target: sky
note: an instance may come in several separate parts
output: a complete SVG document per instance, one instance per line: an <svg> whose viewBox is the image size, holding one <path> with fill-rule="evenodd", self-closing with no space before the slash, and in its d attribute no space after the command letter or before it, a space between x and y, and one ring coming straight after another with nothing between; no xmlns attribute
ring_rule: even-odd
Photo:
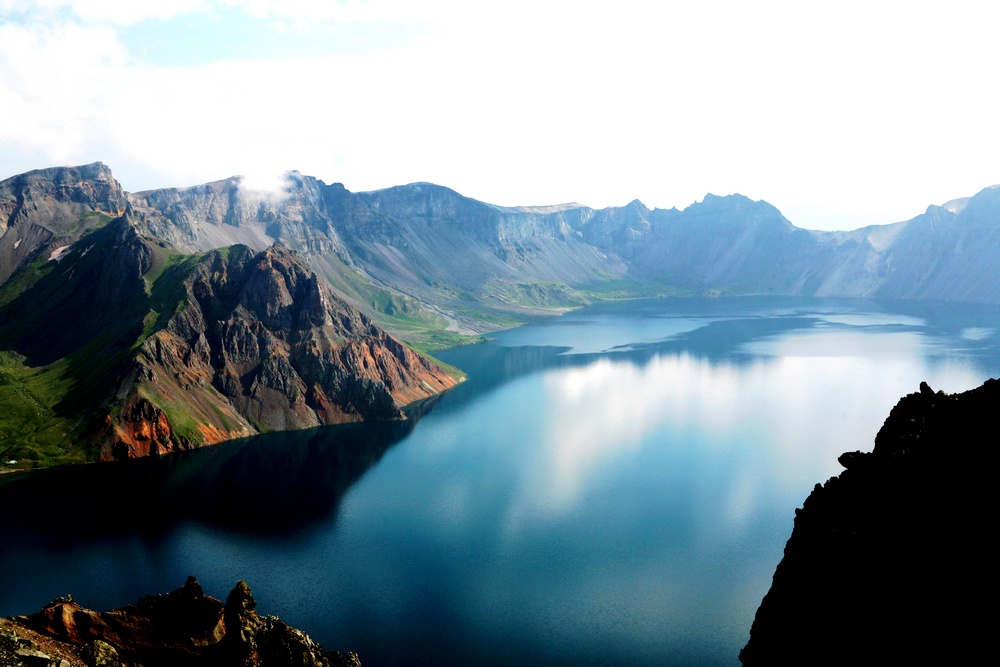
<svg viewBox="0 0 1000 667"><path fill-rule="evenodd" d="M103 161L127 191L188 186L241 174L264 188L292 169L359 192L426 180L489 203L510 206L577 202L597 208L640 200L651 208L684 208L710 194L738 193L774 204L799 228L849 229L910 219L926 209L1000 182L1000 98L996 85L1000 53L1000 2L949 2L649 1L297 0L0 0L0 179L37 168Z"/></svg>

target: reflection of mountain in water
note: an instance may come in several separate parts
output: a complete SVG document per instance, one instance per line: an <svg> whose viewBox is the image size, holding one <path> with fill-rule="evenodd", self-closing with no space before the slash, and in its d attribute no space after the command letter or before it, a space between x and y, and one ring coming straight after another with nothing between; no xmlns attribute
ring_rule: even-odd
<svg viewBox="0 0 1000 667"><path fill-rule="evenodd" d="M422 415L430 410L437 398L412 406L406 420L319 427L303 431L274 433L224 443L215 447L161 457L116 463L48 469L0 480L0 507L20 509L6 516L0 529L0 543L27 542L64 547L100 540L122 533L140 532L151 537L190 519L228 530L249 534L294 533L335 514L347 489L377 463L388 449L408 435Z"/></svg>
<svg viewBox="0 0 1000 667"><path fill-rule="evenodd" d="M668 317L693 318L703 322L695 328L652 341L622 345L600 352L573 353L571 347L550 345L528 345L512 346L496 343L456 348L435 353L439 358L464 370L471 380L453 392L446 402L450 406L491 390L513 379L549 369L586 367L600 359L610 359L644 367L662 355L688 355L717 364L724 363L739 367L758 363L770 357L753 350L751 344L771 340L792 332L857 331L886 333L919 332L933 339L949 341L945 347L931 345L925 350L929 361L951 357L958 353L967 356L972 364L989 375L1000 365L1000 360L994 348L993 332L1000 329L1000 314L995 307L975 304L835 299L800 299L761 297L726 299L642 300L619 304L607 303L592 307L588 311L629 318ZM826 319L829 314L852 313L889 315L889 321L845 324ZM989 333L980 340L962 335L972 326ZM568 319L561 323L585 326L590 322ZM665 304L678 306L676 310L666 308Z"/></svg>
<svg viewBox="0 0 1000 667"><path fill-rule="evenodd" d="M465 370L471 381L453 391L456 396L468 397L499 386L515 378L550 369L587 367L599 359L611 359L643 367L658 357L668 354L687 354L719 363L724 361L736 365L749 364L755 360L754 356L743 351L742 346L746 343L795 330L802 330L814 327L818 323L815 318L790 316L786 317L758 317L720 320L708 323L694 331L682 333L665 340L618 347L604 352L572 353L569 347L527 345L515 347L508 347L492 343L455 349L437 353L438 358Z"/></svg>

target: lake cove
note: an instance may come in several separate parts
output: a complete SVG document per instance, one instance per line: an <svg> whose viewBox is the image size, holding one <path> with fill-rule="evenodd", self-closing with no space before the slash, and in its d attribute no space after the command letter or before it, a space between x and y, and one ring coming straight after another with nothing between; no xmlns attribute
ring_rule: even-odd
<svg viewBox="0 0 1000 667"><path fill-rule="evenodd" d="M141 595L172 590L194 573L209 594L223 597L237 579L247 579L262 610L304 630L330 648L358 651L365 666L413 664L527 664L734 665L792 527L794 512L815 485L840 472L836 459L845 450L871 450L875 434L898 399L926 381L936 390L958 392L977 386L1000 369L1000 307L962 304L774 298L636 300L600 304L545 322L497 334L494 342L441 352L439 358L468 372L468 381L437 399L418 405L408 422L344 426L268 435L169 458L0 476L0 572L0 615L29 613L67 592L85 606L104 610L134 602Z"/></svg>

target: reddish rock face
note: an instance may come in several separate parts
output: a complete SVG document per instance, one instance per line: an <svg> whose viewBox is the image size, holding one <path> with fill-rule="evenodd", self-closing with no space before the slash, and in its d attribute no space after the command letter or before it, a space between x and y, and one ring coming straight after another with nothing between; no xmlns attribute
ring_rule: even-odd
<svg viewBox="0 0 1000 667"><path fill-rule="evenodd" d="M111 460L161 454L172 450L170 425L164 412L145 399L138 398L123 409L118 420L114 420L109 416L106 421L108 428L113 434L108 438L108 442L101 452L101 460Z"/></svg>
<svg viewBox="0 0 1000 667"><path fill-rule="evenodd" d="M40 611L30 616L14 618L16 622L41 634L72 645L84 647L99 639L113 646L124 664L159 664L168 656L182 664L191 662L201 648L217 644L226 635L223 620L224 607L220 601L204 594L199 583L192 576L183 586L167 594L141 598L136 604L108 612L99 612L84 608L69 597L56 599Z"/></svg>
<svg viewBox="0 0 1000 667"><path fill-rule="evenodd" d="M102 434L101 460L142 457L197 447L267 431L293 430L327 424L404 418L401 406L435 395L455 385L458 381L378 328L363 313L335 295L292 251L276 246L258 254L238 245L225 252L208 253L184 281L185 300L163 329L153 332L141 346L131 374L118 393L127 397Z"/></svg>
<svg viewBox="0 0 1000 667"><path fill-rule="evenodd" d="M93 231L70 247L58 264L50 263L13 300L0 305L0 344L38 368L73 357L63 370L70 392L60 404L68 422L88 425L84 441L94 459L113 460L158 455L270 431L286 431L347 422L403 419L402 406L453 387L456 380L376 327L365 315L336 295L295 253L277 246L258 253L240 245L194 257L181 257L142 234L128 213ZM66 437L78 437L67 423Z"/></svg>

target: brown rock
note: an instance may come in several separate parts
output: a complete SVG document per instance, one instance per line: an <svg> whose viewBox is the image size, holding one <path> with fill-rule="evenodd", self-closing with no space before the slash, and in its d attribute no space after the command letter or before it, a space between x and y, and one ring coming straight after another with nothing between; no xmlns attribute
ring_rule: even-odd
<svg viewBox="0 0 1000 667"><path fill-rule="evenodd" d="M249 586L243 581L238 582L224 604L203 593L198 581L191 577L182 587L167 594L141 598L136 604L109 612L97 612L84 608L68 597L55 600L38 613L0 622L0 664L12 666L43 664L64 667L297 667L360 666L356 654L325 653L307 634L285 624L275 617L259 615Z"/></svg>
<svg viewBox="0 0 1000 667"><path fill-rule="evenodd" d="M365 315L337 296L294 253L277 245L258 254L238 245L225 252L208 253L185 281L186 303L162 329L151 334L143 344L130 379L120 393L127 396L122 409L103 433L102 460L132 458L196 447L266 431L296 430L326 424L404 418L401 406L432 396L455 385L458 381L375 326ZM180 432L176 422L189 425Z"/></svg>

